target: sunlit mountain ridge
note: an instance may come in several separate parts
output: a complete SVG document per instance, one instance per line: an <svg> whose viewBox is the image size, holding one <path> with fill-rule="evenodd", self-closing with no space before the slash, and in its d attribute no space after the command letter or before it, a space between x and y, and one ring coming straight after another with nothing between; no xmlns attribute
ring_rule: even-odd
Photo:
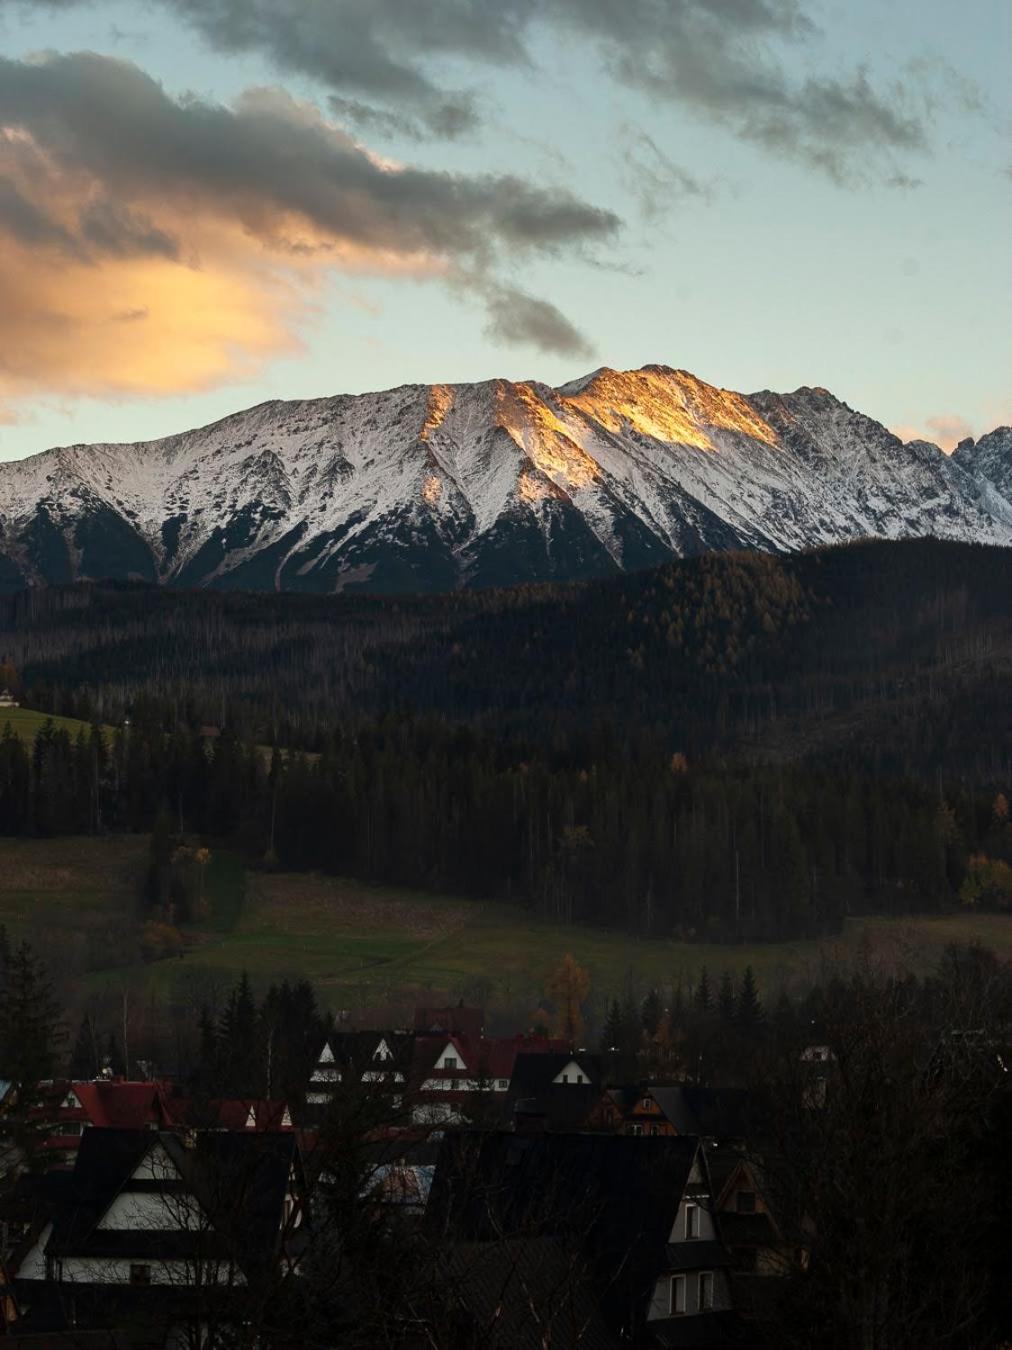
<svg viewBox="0 0 1012 1350"><path fill-rule="evenodd" d="M404 386L384 392L262 404L203 428L148 443L66 446L0 467L0 586L8 590L87 577L132 577L181 585L327 592L353 587L376 591L437 590L551 579L572 580L649 566L667 558L729 548L790 551L866 537L895 538L926 536L1012 545L1012 432L1003 427L947 456L928 442L904 442L820 387L745 395L712 386L683 370L653 364L627 373L604 368L557 388L536 381Z"/></svg>

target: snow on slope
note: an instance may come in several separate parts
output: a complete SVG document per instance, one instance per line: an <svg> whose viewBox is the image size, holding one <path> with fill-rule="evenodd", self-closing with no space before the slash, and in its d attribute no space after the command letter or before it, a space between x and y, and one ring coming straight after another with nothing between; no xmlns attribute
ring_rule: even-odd
<svg viewBox="0 0 1012 1350"><path fill-rule="evenodd" d="M0 586L63 581L79 576L136 576L179 583L329 591L351 585L390 590L599 575L712 548L745 547L787 550L869 536L894 538L920 534L1012 544L1012 434L1002 428L949 458L923 441L907 445L821 388L744 396L710 386L685 371L649 365L632 373L603 369L556 389L533 381L402 387L381 393L264 404L204 428L151 443L65 447L0 467Z"/></svg>

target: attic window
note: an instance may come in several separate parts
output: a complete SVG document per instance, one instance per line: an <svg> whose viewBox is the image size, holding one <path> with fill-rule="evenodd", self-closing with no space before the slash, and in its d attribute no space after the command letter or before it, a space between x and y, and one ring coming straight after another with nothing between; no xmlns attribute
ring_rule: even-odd
<svg viewBox="0 0 1012 1350"><path fill-rule="evenodd" d="M747 1191L743 1190L737 1192L736 1199L736 1209L739 1214L751 1214L755 1212L756 1208L756 1196L754 1191Z"/></svg>
<svg viewBox="0 0 1012 1350"><path fill-rule="evenodd" d="M693 1203L687 1203L685 1210L685 1238L688 1240L699 1238L699 1210L697 1205Z"/></svg>
<svg viewBox="0 0 1012 1350"><path fill-rule="evenodd" d="M712 1272L700 1272L698 1279L698 1306L700 1311L712 1310L714 1305L714 1276Z"/></svg>
<svg viewBox="0 0 1012 1350"><path fill-rule="evenodd" d="M130 1284L136 1286L146 1286L151 1284L151 1269L150 1265L144 1264L135 1264L131 1263L129 1269Z"/></svg>
<svg viewBox="0 0 1012 1350"><path fill-rule="evenodd" d="M458 1062L455 1056L445 1055L443 1061L443 1067L448 1070L456 1070L458 1067Z"/></svg>

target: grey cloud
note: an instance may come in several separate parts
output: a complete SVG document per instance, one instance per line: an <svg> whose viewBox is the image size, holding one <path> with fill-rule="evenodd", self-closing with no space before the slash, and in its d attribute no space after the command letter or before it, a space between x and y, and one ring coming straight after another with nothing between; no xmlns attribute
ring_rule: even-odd
<svg viewBox="0 0 1012 1350"><path fill-rule="evenodd" d="M262 52L282 71L312 77L328 88L353 124L380 133L456 137L477 126L480 108L472 89L449 90L436 73L447 58L491 66L531 66L530 39L537 30L553 30L559 46L591 43L614 78L657 99L677 104L778 156L797 159L843 182L869 173L872 157L925 150L931 105L954 94L966 100L946 70L926 71L914 81L917 99L898 81L889 89L875 87L864 69L796 78L783 66L782 53L792 49L801 62L817 52L820 35L799 0L161 0L219 50Z"/></svg>
<svg viewBox="0 0 1012 1350"><path fill-rule="evenodd" d="M468 90L446 94L430 71L444 56L461 57L485 64L529 64L528 41L535 27L555 29L568 42L593 42L614 78L658 98L684 106L779 155L800 159L841 180L853 174L863 151L920 151L927 142L925 122L907 107L902 86L884 92L873 87L865 72L792 79L777 58L778 47L810 43L819 35L797 0L478 0L165 0L221 49L265 51L282 69L314 76L336 91L353 91L437 135L457 135L475 125L478 110ZM371 102L354 102L349 111L361 118Z"/></svg>
<svg viewBox="0 0 1012 1350"><path fill-rule="evenodd" d="M657 221L681 200L693 198L707 201L712 195L712 188L672 160L645 130L626 123L619 127L618 138L624 184L639 202L642 215L652 223Z"/></svg>
<svg viewBox="0 0 1012 1350"><path fill-rule="evenodd" d="M608 239L619 228L618 218L563 191L546 190L511 176L465 176L412 168L385 169L360 146L275 90L250 93L233 109L192 99L177 103L135 66L90 54L78 54L30 64L0 59L0 119L27 127L65 164L94 173L110 186L138 186L233 199L236 213L253 232L266 231L270 209L295 212L342 239L371 247L483 256L501 246L547 250Z"/></svg>
<svg viewBox="0 0 1012 1350"><path fill-rule="evenodd" d="M510 345L530 345L547 353L570 356L589 357L594 351L586 339L553 304L512 287L497 285L486 289L485 296L489 319L486 331L496 341Z"/></svg>
<svg viewBox="0 0 1012 1350"><path fill-rule="evenodd" d="M81 234L86 241L107 256L159 255L176 259L179 255L179 243L167 232L154 225L144 213L134 211L108 199L99 199L87 205L79 217Z"/></svg>
<svg viewBox="0 0 1012 1350"><path fill-rule="evenodd" d="M61 249L72 249L76 247L73 236L57 222L51 219L44 209L27 198L13 182L0 178L0 230L5 231L20 243L54 245Z"/></svg>

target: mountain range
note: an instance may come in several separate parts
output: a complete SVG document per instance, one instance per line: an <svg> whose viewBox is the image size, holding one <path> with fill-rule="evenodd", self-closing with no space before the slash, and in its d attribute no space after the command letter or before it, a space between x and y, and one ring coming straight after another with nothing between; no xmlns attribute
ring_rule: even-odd
<svg viewBox="0 0 1012 1350"><path fill-rule="evenodd" d="M1012 545L1012 427L1001 427L947 455L928 441L906 442L821 388L743 395L708 385L686 371L652 365L624 373L605 368L557 388L534 381L405 386L385 392L263 404L203 428L147 443L73 445L0 465L0 590L94 578L131 578L187 586L331 592L352 588L377 592L441 590L543 580L573 580L638 569L676 557L734 548L789 552L862 538L935 537Z"/></svg>

